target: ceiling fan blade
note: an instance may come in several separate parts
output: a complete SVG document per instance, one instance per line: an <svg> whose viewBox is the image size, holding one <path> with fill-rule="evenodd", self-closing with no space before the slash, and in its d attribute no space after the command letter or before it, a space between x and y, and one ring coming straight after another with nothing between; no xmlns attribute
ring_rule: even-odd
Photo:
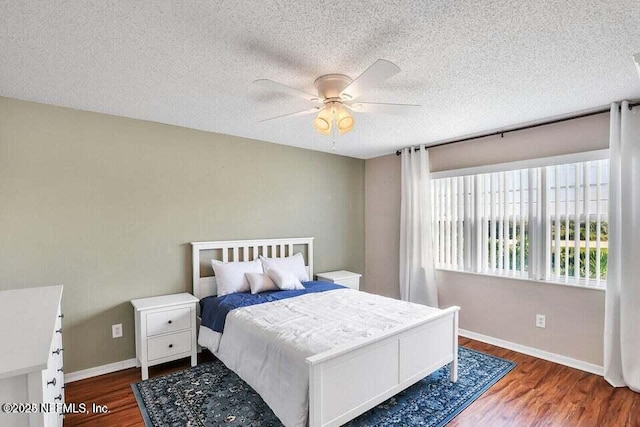
<svg viewBox="0 0 640 427"><path fill-rule="evenodd" d="M291 117L309 114L313 113L318 112L320 111L322 107L313 107L313 108L300 111L286 114L273 117L261 120L258 121L260 122L264 122L273 120L287 117Z"/></svg>
<svg viewBox="0 0 640 427"><path fill-rule="evenodd" d="M395 115L403 115L407 116L416 114L419 110L421 105L405 104L379 103L353 102L355 103L346 104L350 109L356 112Z"/></svg>
<svg viewBox="0 0 640 427"><path fill-rule="evenodd" d="M267 79L259 79L252 82L267 89L280 92L285 93L289 95L305 99L312 102L319 102L320 100L317 95L310 94L274 81Z"/></svg>
<svg viewBox="0 0 640 427"><path fill-rule="evenodd" d="M360 96L365 92L376 87L389 78L400 72L400 68L391 62L383 59L379 59L367 69L342 91L341 95L348 95L352 100Z"/></svg>

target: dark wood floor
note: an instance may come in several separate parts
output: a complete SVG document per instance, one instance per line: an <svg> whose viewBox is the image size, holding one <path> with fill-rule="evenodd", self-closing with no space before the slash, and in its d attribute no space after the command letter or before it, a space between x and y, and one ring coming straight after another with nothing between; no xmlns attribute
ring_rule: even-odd
<svg viewBox="0 0 640 427"><path fill-rule="evenodd" d="M516 367L453 420L448 426L595 426L599 427L618 426L640 427L640 395L626 389L616 389L608 385L603 378L564 366L461 337L459 344L517 362ZM144 426L143 422L129 384L140 380L140 369L130 369L118 372L71 383L66 388L67 402L106 405L110 410L109 414L89 415L66 415L65 426ZM152 377L188 367L188 359L149 369ZM212 356L205 352L200 359L209 360Z"/></svg>

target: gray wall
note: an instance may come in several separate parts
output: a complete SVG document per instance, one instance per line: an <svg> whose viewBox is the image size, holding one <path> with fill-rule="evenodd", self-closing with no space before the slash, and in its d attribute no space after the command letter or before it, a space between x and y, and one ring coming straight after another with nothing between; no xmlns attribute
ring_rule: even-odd
<svg viewBox="0 0 640 427"><path fill-rule="evenodd" d="M399 252L401 185L401 172L399 158L395 155L390 155L367 160L365 164L365 242L365 291L400 299L399 284Z"/></svg>
<svg viewBox="0 0 640 427"><path fill-rule="evenodd" d="M439 302L442 307L457 305L461 307L460 316L460 328L474 332L598 365L603 366L604 299L605 294L602 290L587 289L533 281L442 270L437 270L437 277ZM535 327L535 314L546 314L546 329Z"/></svg>
<svg viewBox="0 0 640 427"><path fill-rule="evenodd" d="M461 307L459 328L599 365L603 364L604 291L492 276L438 270L437 275L439 302L442 307L457 305ZM438 148L430 151L431 171L438 171L608 148L608 113L587 118L521 132ZM368 291L395 297L399 296L398 257L400 211L400 189L401 167L400 158L394 154L365 161L365 260ZM547 327L542 329L535 327L535 314L545 314Z"/></svg>
<svg viewBox="0 0 640 427"><path fill-rule="evenodd" d="M506 134L502 136L493 136L461 143L442 146L430 150L430 166L432 172L503 163L563 155L608 148L609 142L609 112L596 115Z"/></svg>
<svg viewBox="0 0 640 427"><path fill-rule="evenodd" d="M273 144L130 119L0 98L0 289L64 284L65 371L70 372L134 357L133 314L129 299L191 290L190 241L306 236L315 236L315 271L342 269L364 272L364 161ZM123 323L124 338L111 339L111 324Z"/></svg>

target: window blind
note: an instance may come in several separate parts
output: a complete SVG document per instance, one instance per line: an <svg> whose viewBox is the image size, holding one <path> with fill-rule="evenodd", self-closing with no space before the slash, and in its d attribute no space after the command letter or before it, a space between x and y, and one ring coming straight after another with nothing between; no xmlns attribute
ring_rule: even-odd
<svg viewBox="0 0 640 427"><path fill-rule="evenodd" d="M433 239L436 267L465 271L521 277L590 286L604 286L606 278L608 227L608 159L460 176L432 179L432 203Z"/></svg>

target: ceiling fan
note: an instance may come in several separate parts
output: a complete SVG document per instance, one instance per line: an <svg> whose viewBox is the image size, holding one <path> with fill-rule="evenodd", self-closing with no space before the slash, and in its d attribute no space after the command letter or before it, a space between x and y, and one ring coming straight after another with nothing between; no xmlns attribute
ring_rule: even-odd
<svg viewBox="0 0 640 427"><path fill-rule="evenodd" d="M379 59L354 80L344 74L328 74L318 77L314 83L318 93L315 95L266 79L255 80L254 83L268 89L281 92L293 96L302 98L312 103L313 107L300 111L276 116L262 120L260 122L315 113L317 114L313 121L313 125L318 132L327 136L336 130L342 135L352 130L355 123L352 112L403 115L410 115L418 109L420 105L380 103L359 102L355 100L368 90L373 89L389 78L400 72L400 68L390 61Z"/></svg>

